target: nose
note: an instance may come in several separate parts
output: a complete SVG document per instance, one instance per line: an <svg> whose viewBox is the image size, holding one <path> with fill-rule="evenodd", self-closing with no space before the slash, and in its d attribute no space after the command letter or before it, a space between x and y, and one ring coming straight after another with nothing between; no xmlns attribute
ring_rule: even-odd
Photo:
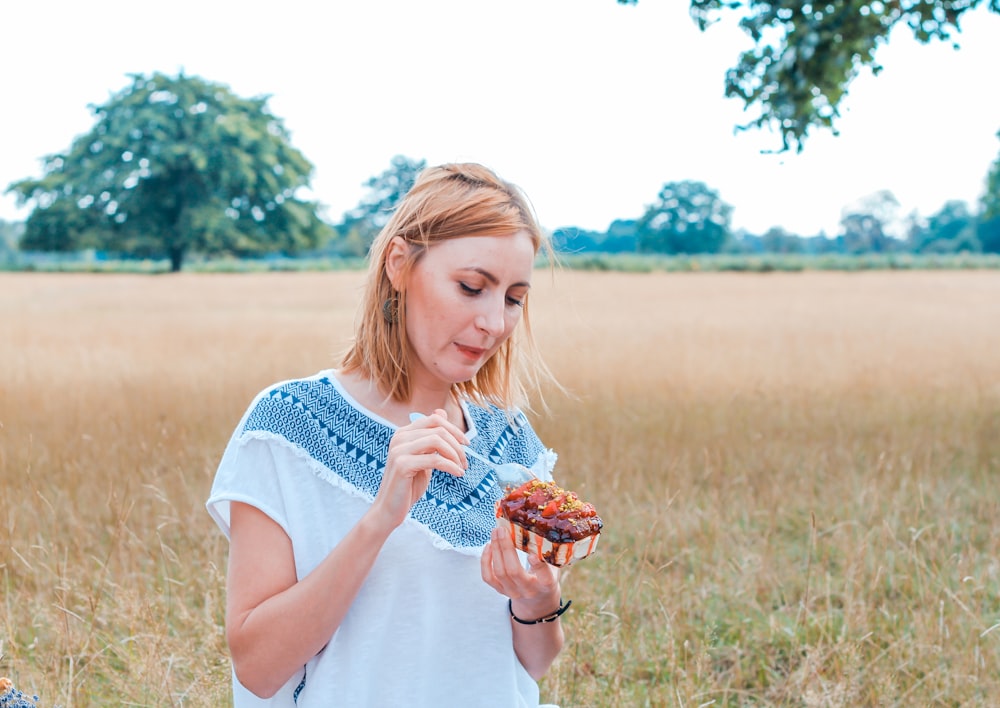
<svg viewBox="0 0 1000 708"><path fill-rule="evenodd" d="M482 309L478 314L475 323L477 328L492 337L498 337L502 335L505 329L505 297L493 298L485 300Z"/></svg>

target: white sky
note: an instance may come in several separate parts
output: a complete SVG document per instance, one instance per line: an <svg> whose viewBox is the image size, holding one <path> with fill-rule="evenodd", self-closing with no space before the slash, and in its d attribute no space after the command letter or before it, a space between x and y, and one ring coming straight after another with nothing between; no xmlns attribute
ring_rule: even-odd
<svg viewBox="0 0 1000 708"><path fill-rule="evenodd" d="M842 206L883 188L893 191L904 212L935 213L947 199L978 200L990 165L1000 153L1000 95L995 74L1000 62L1000 17L981 9L965 17L959 52L940 42L924 47L900 30L877 54L885 69L878 79L862 73L842 107L841 136L815 133L801 154L760 154L780 144L777 136L759 131L734 133L733 126L748 120L738 101L723 99L724 74L750 42L730 18L701 34L687 14L687 0L641 0L637 6L620 6L613 0L353 0L343 2L180 0L170 2L51 0L47 2L3 2L0 15L0 191L17 179L40 175L40 157L65 149L94 123L88 107L130 84L127 73L184 72L229 85L238 95L271 95L269 107L291 131L292 141L315 166L313 192L333 222L360 200L365 179L383 171L396 153L431 162L475 159L525 188L545 227L576 226L603 231L614 218L638 218L666 181L702 180L734 208L732 226L760 233L777 224L799 234L836 233ZM0 219L24 218L11 195L0 197Z"/></svg>

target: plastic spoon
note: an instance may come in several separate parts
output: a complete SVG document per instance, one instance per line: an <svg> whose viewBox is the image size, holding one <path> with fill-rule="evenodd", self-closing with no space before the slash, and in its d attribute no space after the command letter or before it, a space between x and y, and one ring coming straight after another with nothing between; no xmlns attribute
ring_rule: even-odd
<svg viewBox="0 0 1000 708"><path fill-rule="evenodd" d="M494 462L465 445L461 447L466 455L482 462L493 470L501 484L520 485L536 477L528 468L516 463L507 463L499 464ZM414 412L409 416L412 423L425 416L419 412Z"/></svg>

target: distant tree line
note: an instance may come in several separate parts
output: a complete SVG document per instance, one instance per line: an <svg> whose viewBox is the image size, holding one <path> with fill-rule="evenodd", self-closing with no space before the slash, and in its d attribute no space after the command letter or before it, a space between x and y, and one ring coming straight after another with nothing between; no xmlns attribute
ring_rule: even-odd
<svg viewBox="0 0 1000 708"><path fill-rule="evenodd" d="M555 229L552 240L560 252L696 254L733 253L848 254L905 252L919 254L972 253L1000 253L1000 161L999 157L990 172L987 192L975 212L964 200L950 200L936 213L928 217L911 214L901 218L898 214L899 203L890 191L880 191L844 209L837 234L794 234L777 225L760 234L730 228L731 207L702 182L671 182L663 187L656 202L647 208L640 220L615 220L605 232L569 227Z"/></svg>
<svg viewBox="0 0 1000 708"><path fill-rule="evenodd" d="M171 270L180 270L188 255L253 257L269 255L362 256L427 162L397 154L386 170L363 183L368 192L337 224L323 217L319 204L306 198L313 166L291 143L282 121L268 112L266 97L247 99L236 96L226 86L191 76L133 75L131 84L100 106L92 106L96 124L65 151L45 157L42 177L16 181L6 190L34 207L24 224L0 224L0 256L9 259L15 247L21 251L72 252L87 250L128 258L169 259ZM901 251L919 253L1000 252L1000 156L987 174L987 191L976 208L952 200L933 216L898 218L898 203L889 191L879 192L844 211L838 234L792 234L776 226L761 235L732 230L732 207L713 189L699 181L668 182L638 220L614 220L604 233L565 226L552 232L556 248L565 252L685 254L740 253L883 253Z"/></svg>

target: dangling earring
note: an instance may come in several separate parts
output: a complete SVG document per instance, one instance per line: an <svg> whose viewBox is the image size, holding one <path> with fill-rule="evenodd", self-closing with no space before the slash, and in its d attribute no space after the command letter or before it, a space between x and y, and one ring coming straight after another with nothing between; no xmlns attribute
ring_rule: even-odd
<svg viewBox="0 0 1000 708"><path fill-rule="evenodd" d="M398 298L394 295L385 300L382 307L382 314L385 321L390 325L398 322Z"/></svg>

